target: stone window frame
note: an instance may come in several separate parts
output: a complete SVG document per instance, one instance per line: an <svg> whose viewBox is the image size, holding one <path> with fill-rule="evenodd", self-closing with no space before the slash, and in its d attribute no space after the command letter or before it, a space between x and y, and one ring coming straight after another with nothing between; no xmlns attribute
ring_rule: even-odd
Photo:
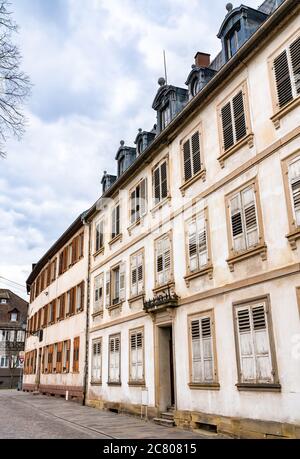
<svg viewBox="0 0 300 459"><path fill-rule="evenodd" d="M128 386L143 387L145 387L146 383L145 382L145 327L143 326L139 326L141 327L137 327L128 330L128 352L129 358L128 377L129 375L128 382ZM132 379L131 370L131 338L132 334L138 333L141 332L142 334L142 339L143 347L142 345L143 361L143 378L140 380L136 380Z"/></svg>
<svg viewBox="0 0 300 459"><path fill-rule="evenodd" d="M239 391L244 391L281 392L281 385L279 379L274 332L271 309L271 305L270 294L265 295L249 298L238 301L232 303L232 313L234 333L234 339L236 360L237 376L237 380L236 386ZM269 340L270 354L273 371L274 382L270 383L245 383L241 381L240 351L238 337L237 322L235 316L236 309L245 306L249 306L257 304L259 302L265 302L267 318L267 327Z"/></svg>
<svg viewBox="0 0 300 459"><path fill-rule="evenodd" d="M218 370L217 348L216 339L216 334L215 319L214 308L204 310L193 313L187 315L187 320L188 342L188 349L189 371L189 381L188 385L191 390L219 390L220 388ZM210 317L211 321L213 348L214 375L214 379L211 383L207 382L194 382L192 375L192 343L191 324L193 320L204 318L205 317Z"/></svg>
<svg viewBox="0 0 300 459"><path fill-rule="evenodd" d="M252 124L251 120L249 92L247 80L244 80L235 87L222 101L217 104L217 120L219 136L220 151L221 151L220 155L218 158L221 167L224 168L225 166L225 161L231 156L244 146L247 145L251 149L254 145L254 136ZM227 150L225 150L224 145L223 129L222 118L222 109L227 103L232 101L235 96L242 91L243 95L244 110L245 114L246 128L246 135Z"/></svg>
<svg viewBox="0 0 300 459"><path fill-rule="evenodd" d="M300 149L290 154L281 160L281 164L283 180L285 197L287 210L288 221L289 227L289 233L285 236L288 240L292 250L297 250L297 240L300 239L300 226L297 228L296 224L290 186L289 179L289 164L293 162L298 156L300 160Z"/></svg>
<svg viewBox="0 0 300 459"><path fill-rule="evenodd" d="M299 28L291 35L279 46L273 52L268 58L268 65L269 83L271 94L272 107L273 113L270 119L273 122L275 129L279 129L281 125L281 120L289 113L295 108L300 105L300 94L295 98L289 102L285 107L279 108L276 83L273 66L274 66L274 61L284 50L288 50L289 46L296 40L300 33L300 28Z"/></svg>
<svg viewBox="0 0 300 459"><path fill-rule="evenodd" d="M267 246L265 240L262 210L259 189L258 177L256 176L234 189L225 195L226 224L227 228L227 232L228 252L229 256L226 261L231 272L233 272L235 264L247 259L256 255L260 255L263 262L267 259ZM255 195L256 210L257 216L259 242L257 245L238 253L234 251L233 246L231 225L230 204L230 200L234 195L243 191L251 185L253 186Z"/></svg>

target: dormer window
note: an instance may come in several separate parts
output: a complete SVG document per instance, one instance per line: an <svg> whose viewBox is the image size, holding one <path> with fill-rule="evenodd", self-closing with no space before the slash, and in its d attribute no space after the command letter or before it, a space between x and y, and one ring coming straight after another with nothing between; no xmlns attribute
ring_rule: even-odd
<svg viewBox="0 0 300 459"><path fill-rule="evenodd" d="M170 124L171 120L171 114L170 105L168 104L162 109L161 114L161 125L162 129L164 129Z"/></svg>
<svg viewBox="0 0 300 459"><path fill-rule="evenodd" d="M123 157L119 159L119 177L125 170L125 157Z"/></svg>
<svg viewBox="0 0 300 459"><path fill-rule="evenodd" d="M231 30L227 37L226 41L227 45L227 53L228 59L229 59L235 55L241 45L241 39L240 35L241 31L241 26L240 21L238 21L233 30Z"/></svg>
<svg viewBox="0 0 300 459"><path fill-rule="evenodd" d="M10 315L10 321L13 322L17 322L18 318L18 313L16 312L12 312Z"/></svg>
<svg viewBox="0 0 300 459"><path fill-rule="evenodd" d="M193 98L195 96L196 96L200 89L199 86L199 80L196 76L193 81L191 85L191 90Z"/></svg>
<svg viewBox="0 0 300 459"><path fill-rule="evenodd" d="M0 302L2 304L7 304L7 300L5 299L1 299Z"/></svg>
<svg viewBox="0 0 300 459"><path fill-rule="evenodd" d="M143 139L141 138L138 143L137 146L137 152L139 156L143 151Z"/></svg>

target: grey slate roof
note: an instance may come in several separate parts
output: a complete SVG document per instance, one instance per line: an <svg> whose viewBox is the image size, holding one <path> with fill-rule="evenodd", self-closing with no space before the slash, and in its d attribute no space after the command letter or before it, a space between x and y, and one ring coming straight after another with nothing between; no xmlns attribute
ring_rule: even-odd
<svg viewBox="0 0 300 459"><path fill-rule="evenodd" d="M265 0L263 4L257 9L267 14L271 14L286 0Z"/></svg>

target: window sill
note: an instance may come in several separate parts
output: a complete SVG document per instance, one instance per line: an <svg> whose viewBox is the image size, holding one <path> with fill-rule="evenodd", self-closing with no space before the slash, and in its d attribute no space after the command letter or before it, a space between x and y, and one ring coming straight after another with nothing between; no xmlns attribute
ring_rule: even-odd
<svg viewBox="0 0 300 459"><path fill-rule="evenodd" d="M219 162L221 167L224 168L225 164L225 160L227 159L237 151L241 148L247 144L248 144L249 148L252 148L254 145L254 134L250 133L230 148L222 153L222 154L218 159Z"/></svg>
<svg viewBox="0 0 300 459"><path fill-rule="evenodd" d="M192 382L188 384L188 385L191 390L220 390L220 384L218 383L194 383Z"/></svg>
<svg viewBox="0 0 300 459"><path fill-rule="evenodd" d="M94 318L101 317L102 319L103 315L103 309L102 309L98 311L93 313L92 316Z"/></svg>
<svg viewBox="0 0 300 459"><path fill-rule="evenodd" d="M235 264L252 257L256 255L260 255L263 262L267 259L267 246L264 244L255 247L251 249L237 254L232 256L226 260L228 264L230 271L233 272L234 270L234 266Z"/></svg>
<svg viewBox="0 0 300 459"><path fill-rule="evenodd" d="M206 180L206 169L203 169L195 175L184 183L180 188L180 190L182 194L182 196L185 196L185 193L187 189L197 181L201 179L201 177L204 183Z"/></svg>
<svg viewBox="0 0 300 459"><path fill-rule="evenodd" d="M143 299L143 298L145 294L143 293L140 294L135 296L128 299L128 303L130 304L132 303L140 300Z"/></svg>
<svg viewBox="0 0 300 459"><path fill-rule="evenodd" d="M100 255L103 255L105 251L105 247L104 246L101 248L93 254L94 259L95 258Z"/></svg>
<svg viewBox="0 0 300 459"><path fill-rule="evenodd" d="M150 211L153 215L155 213L163 207L168 203L170 205L171 200L171 196L168 196L165 198L160 202L155 205Z"/></svg>
<svg viewBox="0 0 300 459"><path fill-rule="evenodd" d="M112 239L109 243L110 249L116 242L120 241L121 243L122 241L123 236L121 232L120 234L119 234Z"/></svg>
<svg viewBox="0 0 300 459"><path fill-rule="evenodd" d="M109 312L119 308L122 308L123 302L123 301L120 302L116 304L113 304L109 306L108 305L106 309L109 311Z"/></svg>
<svg viewBox="0 0 300 459"><path fill-rule="evenodd" d="M113 386L117 387L121 387L122 383L120 382L112 382L108 381L107 384L108 386L115 387Z"/></svg>
<svg viewBox="0 0 300 459"><path fill-rule="evenodd" d="M262 384L264 383L237 383L236 386L239 391L256 391L269 392L267 391L274 392L281 392L281 386L280 384L268 383Z"/></svg>
<svg viewBox="0 0 300 459"><path fill-rule="evenodd" d="M127 229L129 236L131 236L133 230L137 227L141 225L142 227L143 221L143 217L140 217L139 219L130 225Z"/></svg>
<svg viewBox="0 0 300 459"><path fill-rule="evenodd" d="M146 382L143 380L141 381L130 381L128 382L128 386L133 387L144 387L146 386Z"/></svg>
<svg viewBox="0 0 300 459"><path fill-rule="evenodd" d="M280 109L279 110L276 114L271 117L271 121L273 122L275 129L279 129L281 124L281 119L287 114L299 105L300 105L300 96L297 96L297 97L288 103L287 105Z"/></svg>
<svg viewBox="0 0 300 459"><path fill-rule="evenodd" d="M92 381L90 382L91 386L102 386L102 381Z"/></svg>
<svg viewBox="0 0 300 459"><path fill-rule="evenodd" d="M207 275L208 275L209 279L211 280L213 277L213 266L211 265L207 265L206 267L201 269L201 270L190 273L186 276L184 277L187 287L191 286L190 285L190 281L197 278Z"/></svg>
<svg viewBox="0 0 300 459"><path fill-rule="evenodd" d="M296 240L300 239L300 227L298 227L298 228L287 235L286 237L288 240L292 250L296 250L297 248Z"/></svg>
<svg viewBox="0 0 300 459"><path fill-rule="evenodd" d="M160 286L158 286L153 289L153 293L156 294L154 293L159 293L167 290L170 289L170 290L175 287L175 282L171 282Z"/></svg>

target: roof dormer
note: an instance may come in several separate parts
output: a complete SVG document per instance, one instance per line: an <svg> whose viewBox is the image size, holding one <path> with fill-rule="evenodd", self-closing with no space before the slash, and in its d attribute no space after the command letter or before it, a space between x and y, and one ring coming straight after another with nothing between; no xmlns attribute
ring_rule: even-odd
<svg viewBox="0 0 300 459"><path fill-rule="evenodd" d="M101 181L102 186L102 190L104 194L111 186L116 180L118 178L114 175L111 175L107 174L107 171L104 171L104 174Z"/></svg>
<svg viewBox="0 0 300 459"><path fill-rule="evenodd" d="M158 134L167 127L172 120L184 107L188 101L188 91L185 89L166 84L165 78L161 78L157 81L160 87L155 98L153 103L152 108L157 111L157 132Z"/></svg>
<svg viewBox="0 0 300 459"><path fill-rule="evenodd" d="M139 155L143 153L153 141L155 139L156 133L156 124L151 132L144 131L141 129L139 129L139 132L135 140L136 149L137 155Z"/></svg>
<svg viewBox="0 0 300 459"><path fill-rule="evenodd" d="M226 62L236 54L239 49L255 32L264 21L268 18L268 14L241 4L241 7L233 8L233 4L229 3L225 6L228 12L222 24L219 32L217 36L222 40L223 62Z"/></svg>
<svg viewBox="0 0 300 459"><path fill-rule="evenodd" d="M210 68L209 69L210 63L210 56L209 54L197 52L195 58L195 62L185 84L188 86L189 94L189 99L193 98L197 93L203 89L203 88L216 73L216 71Z"/></svg>
<svg viewBox="0 0 300 459"><path fill-rule="evenodd" d="M125 170L129 168L136 158L136 149L132 147L125 146L125 142L122 140L120 143L120 147L118 151L115 159L117 160L118 164L118 177L120 177L125 171Z"/></svg>

